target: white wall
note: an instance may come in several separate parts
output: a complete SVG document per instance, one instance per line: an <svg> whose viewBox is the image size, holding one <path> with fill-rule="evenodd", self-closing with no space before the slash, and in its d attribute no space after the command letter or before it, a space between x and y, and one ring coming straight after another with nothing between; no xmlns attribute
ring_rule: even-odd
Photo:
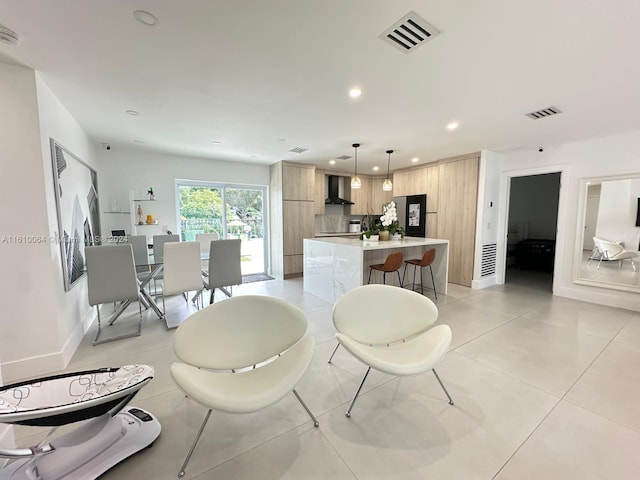
<svg viewBox="0 0 640 480"><path fill-rule="evenodd" d="M145 226L138 228L138 233L151 235L160 233L167 228L174 233L178 233L175 187L176 179L264 186L269 185L269 166L237 162L231 162L156 153L111 144L111 150L99 149L98 158L98 175L100 207L101 213L111 209L110 202L115 198L121 211L133 209L129 201L131 192L135 192L136 198L145 198L148 187L153 187L156 201L142 203L144 214L153 214L158 221L158 226ZM135 219L135 211L131 211L131 215L101 214L103 234L109 234L111 229L124 228L127 233L131 233L131 221Z"/></svg>
<svg viewBox="0 0 640 480"><path fill-rule="evenodd" d="M636 250L638 247L640 228L635 226L637 204L637 200L640 196L640 179L628 179L626 180L604 181L601 185L601 189L597 224L595 236L612 241L623 241L627 250Z"/></svg>
<svg viewBox="0 0 640 480"><path fill-rule="evenodd" d="M2 269L0 280L0 302L2 306L0 345L0 361L3 366L3 378L8 382L20 377L24 371L19 368L20 362L42 359L36 370L41 369L47 361L41 357L59 352L60 346L57 329L56 306L57 299L52 281L49 221L47 217L45 177L43 172L36 91L36 79L33 70L0 63L0 108L4 119L0 134L0 144L2 148L2 174L0 178L0 203L2 211L0 254Z"/></svg>
<svg viewBox="0 0 640 480"><path fill-rule="evenodd" d="M637 174L640 170L640 131L627 134L571 143L555 147L545 147L544 152L540 153L535 149L526 149L502 153L505 158L501 182L502 202L506 203L506 184L509 174L525 172L529 174L541 173L541 170L562 172L554 280L554 294L587 301L626 308L640 311L640 297L637 293L573 284L573 270L576 257L576 234L578 227L579 184L580 178L628 174ZM506 214L502 214L500 219L502 232L506 230Z"/></svg>
<svg viewBox="0 0 640 480"><path fill-rule="evenodd" d="M49 137L53 137L88 163L92 161L92 147L83 131L32 70L0 63L0 108L6 120L0 130L0 143L2 147L3 174L0 178L0 199L2 207L1 237L6 239L0 246L0 259L3 269L0 285L3 314L1 319L0 354L4 380L8 382L45 374L65 367L83 335L82 320L89 310L86 298L86 279L81 280L69 293L64 291L59 244L54 241L57 235L57 218L53 188L53 177Z"/></svg>
<svg viewBox="0 0 640 480"><path fill-rule="evenodd" d="M500 174L503 163L503 156L497 152L482 151L480 158L478 194L477 204L476 247L474 258L474 268L472 288L483 288L497 283L496 275L481 277L482 245L500 244L498 234L500 190ZM498 259L496 266L500 263Z"/></svg>

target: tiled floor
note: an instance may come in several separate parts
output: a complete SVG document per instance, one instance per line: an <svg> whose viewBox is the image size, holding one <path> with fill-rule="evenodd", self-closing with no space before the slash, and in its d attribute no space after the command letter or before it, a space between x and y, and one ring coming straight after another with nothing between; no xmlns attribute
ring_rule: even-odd
<svg viewBox="0 0 640 480"><path fill-rule="evenodd" d="M189 465L185 478L206 479L466 479L623 480L640 477L640 314L551 296L534 282L516 282L477 291L451 284L449 295L438 295L439 321L453 327L453 347L437 370L457 404L450 406L432 374L398 379L377 373L371 374L349 420L343 414L366 368L339 348L331 366L326 362L335 344L330 305L304 292L301 279L247 284L234 289L236 295L263 294L284 298L306 311L317 346L313 363L297 389L317 417L321 426L316 429L291 395L264 411L249 415L213 414ZM91 347L91 331L70 364L68 370L139 362L155 367L157 377L131 402L156 414L164 429L155 444L107 473L103 479L173 479L207 410L188 399L177 389L169 374L169 366L175 359L172 349L173 333L149 313L145 313L143 336ZM177 296L168 315L187 316L190 308Z"/></svg>

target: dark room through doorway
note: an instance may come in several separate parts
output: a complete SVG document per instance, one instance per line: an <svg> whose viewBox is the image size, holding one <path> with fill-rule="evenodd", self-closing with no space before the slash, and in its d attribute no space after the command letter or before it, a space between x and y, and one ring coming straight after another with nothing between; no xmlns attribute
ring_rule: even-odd
<svg viewBox="0 0 640 480"><path fill-rule="evenodd" d="M505 283L510 284L525 284L543 291L552 292L559 199L561 180L561 172L516 177L512 177L510 184Z"/></svg>

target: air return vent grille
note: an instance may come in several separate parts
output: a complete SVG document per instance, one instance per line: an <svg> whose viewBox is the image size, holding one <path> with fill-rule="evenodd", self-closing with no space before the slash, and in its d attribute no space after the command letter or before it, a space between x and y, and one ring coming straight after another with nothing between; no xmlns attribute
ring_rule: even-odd
<svg viewBox="0 0 640 480"><path fill-rule="evenodd" d="M424 43L438 35L440 32L412 10L378 37L405 53L411 52Z"/></svg>
<svg viewBox="0 0 640 480"><path fill-rule="evenodd" d="M482 249L481 268L481 277L484 277L495 274L496 268L496 244L489 244L487 245L483 245Z"/></svg>
<svg viewBox="0 0 640 480"><path fill-rule="evenodd" d="M342 155L338 157L336 157L336 159L341 160L346 160L352 158L351 156L347 155Z"/></svg>
<svg viewBox="0 0 640 480"><path fill-rule="evenodd" d="M551 106L544 109L539 110L534 112L528 113L525 115L533 119L538 119L547 117L561 113L563 113L557 107Z"/></svg>
<svg viewBox="0 0 640 480"><path fill-rule="evenodd" d="M308 149L301 147L295 147L289 150L289 152L290 152L299 154L304 152L308 150Z"/></svg>

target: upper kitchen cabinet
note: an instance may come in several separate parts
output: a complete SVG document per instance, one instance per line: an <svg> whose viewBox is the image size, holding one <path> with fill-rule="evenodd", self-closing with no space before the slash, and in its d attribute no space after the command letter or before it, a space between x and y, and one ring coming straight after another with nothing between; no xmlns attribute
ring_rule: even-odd
<svg viewBox="0 0 640 480"><path fill-rule="evenodd" d="M324 214L325 212L326 185L325 170L319 169L315 169L315 197L314 214Z"/></svg>
<svg viewBox="0 0 640 480"><path fill-rule="evenodd" d="M383 205L391 201L394 194L395 188L395 184L392 191L383 191L382 186L386 177L372 177L371 188L371 213L377 215L381 215L383 212Z"/></svg>
<svg viewBox="0 0 640 480"><path fill-rule="evenodd" d="M311 165L294 164L282 162L282 188L283 200L315 201L315 166Z"/></svg>
<svg viewBox="0 0 640 480"><path fill-rule="evenodd" d="M352 189L350 186L350 178L345 178L345 198L354 203L348 207L347 214L354 215L362 215L373 214L371 203L371 189L372 181L371 177L363 175L359 175L361 182L361 188L357 189Z"/></svg>

